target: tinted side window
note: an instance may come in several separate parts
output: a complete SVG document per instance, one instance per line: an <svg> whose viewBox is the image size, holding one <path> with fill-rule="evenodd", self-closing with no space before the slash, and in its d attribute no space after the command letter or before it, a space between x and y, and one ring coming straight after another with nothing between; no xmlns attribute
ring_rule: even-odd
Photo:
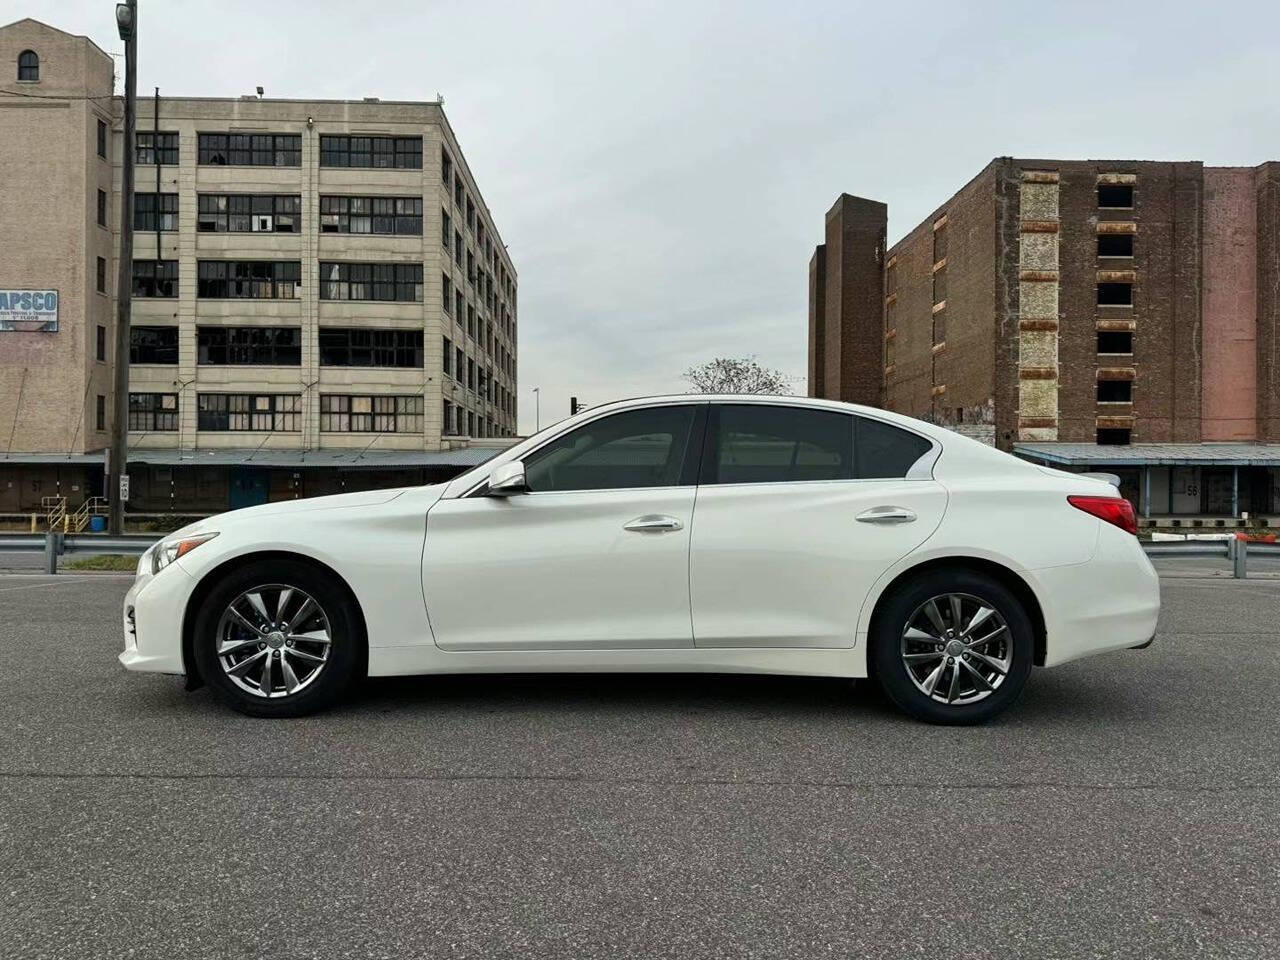
<svg viewBox="0 0 1280 960"><path fill-rule="evenodd" d="M695 414L694 406L668 406L617 413L589 423L551 442L524 461L528 488L534 492L551 492L674 486L679 485Z"/></svg>
<svg viewBox="0 0 1280 960"><path fill-rule="evenodd" d="M775 405L712 405L712 414L719 427L709 432L707 453L704 459L701 482L708 484L755 483L852 479L854 475L854 422L850 415L836 412Z"/></svg>
<svg viewBox="0 0 1280 960"><path fill-rule="evenodd" d="M875 478L904 478L911 467L932 445L928 440L910 432L879 421L856 416L857 425L856 438L856 459L857 475L860 479Z"/></svg>

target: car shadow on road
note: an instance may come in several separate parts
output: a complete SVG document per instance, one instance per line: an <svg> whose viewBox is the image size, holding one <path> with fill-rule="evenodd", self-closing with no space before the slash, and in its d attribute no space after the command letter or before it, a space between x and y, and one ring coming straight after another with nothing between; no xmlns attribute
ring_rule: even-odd
<svg viewBox="0 0 1280 960"><path fill-rule="evenodd" d="M580 714L586 712L664 715L714 713L783 716L799 719L837 718L912 722L896 709L872 679L716 674L545 674L439 675L366 679L337 710L352 713L394 713L451 714L456 712ZM1018 702L989 724L1013 722L1068 726L1081 720L1110 721L1157 720L1162 708L1159 700L1134 701L1120 681L1102 682L1072 666L1051 671L1035 670Z"/></svg>
<svg viewBox="0 0 1280 960"><path fill-rule="evenodd" d="M833 678L706 674L547 674L501 674L371 678L363 682L341 709L356 711L444 711L485 709L490 712L547 711L573 712L594 711L641 713L724 711L770 712L804 716L856 712L892 715L893 709L873 682Z"/></svg>

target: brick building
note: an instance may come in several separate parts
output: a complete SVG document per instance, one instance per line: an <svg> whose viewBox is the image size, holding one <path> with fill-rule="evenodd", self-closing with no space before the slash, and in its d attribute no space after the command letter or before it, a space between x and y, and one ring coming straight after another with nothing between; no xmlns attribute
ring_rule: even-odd
<svg viewBox="0 0 1280 960"><path fill-rule="evenodd" d="M123 103L114 94L113 60L91 41L28 19L0 28L0 312L0 514L31 511L52 494L76 502L101 491L103 456L111 424L115 298L121 225L131 216L134 229L129 424L131 511L207 511L276 499L443 478L487 457L516 434L516 271L439 102L328 101L139 97L134 209L121 211Z"/></svg>
<svg viewBox="0 0 1280 960"><path fill-rule="evenodd" d="M1280 331L1280 163L1224 168L1195 162L1085 161L997 158L902 239L885 249L885 206L844 194L826 218L826 240L810 261L810 395L867 402L943 424L1042 463L1115 473L1145 517L1270 515L1280 510L1280 360L1274 347Z"/></svg>

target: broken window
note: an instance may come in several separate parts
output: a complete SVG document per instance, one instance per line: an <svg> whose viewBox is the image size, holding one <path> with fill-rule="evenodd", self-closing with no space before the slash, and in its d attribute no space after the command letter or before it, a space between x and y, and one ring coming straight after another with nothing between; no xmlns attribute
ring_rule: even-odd
<svg viewBox="0 0 1280 960"><path fill-rule="evenodd" d="M1132 380L1097 380L1097 400L1101 403L1132 403Z"/></svg>
<svg viewBox="0 0 1280 960"><path fill-rule="evenodd" d="M1097 239L1097 256L1102 257L1132 257L1134 249L1134 236L1130 234L1098 234Z"/></svg>
<svg viewBox="0 0 1280 960"><path fill-rule="evenodd" d="M170 132L138 131L136 135L136 164L144 165L177 165L179 161L178 133Z"/></svg>
<svg viewBox="0 0 1280 960"><path fill-rule="evenodd" d="M197 330L197 362L201 365L235 365L298 366L301 361L301 330L297 327L219 327L199 326Z"/></svg>
<svg viewBox="0 0 1280 960"><path fill-rule="evenodd" d="M135 193L134 204L134 230L139 231L154 231L158 229L163 232L173 232L178 230L178 195L174 193L141 193Z"/></svg>
<svg viewBox="0 0 1280 960"><path fill-rule="evenodd" d="M1097 331L1097 352L1101 354L1133 354L1133 333L1128 331Z"/></svg>
<svg viewBox="0 0 1280 960"><path fill-rule="evenodd" d="M358 197L321 195L320 230L327 233L398 235L420 235L422 228L422 201L420 197Z"/></svg>
<svg viewBox="0 0 1280 960"><path fill-rule="evenodd" d="M1123 209L1129 209L1133 207L1134 193L1134 185L1126 184L1097 184L1098 208Z"/></svg>
<svg viewBox="0 0 1280 960"><path fill-rule="evenodd" d="M132 266L132 296L138 298L176 298L178 294L179 261L175 260L134 260Z"/></svg>
<svg viewBox="0 0 1280 960"><path fill-rule="evenodd" d="M197 296L201 298L226 299L296 299L301 292L300 261L210 261L202 260L197 262L198 272Z"/></svg>
<svg viewBox="0 0 1280 960"><path fill-rule="evenodd" d="M352 263L320 262L320 300L422 302L423 280L422 263Z"/></svg>
<svg viewBox="0 0 1280 960"><path fill-rule="evenodd" d="M173 365L178 363L179 355L178 328L174 326L137 326L130 324L130 364L158 364Z"/></svg>
<svg viewBox="0 0 1280 960"><path fill-rule="evenodd" d="M1123 428L1099 428L1096 433L1096 441L1098 445L1130 445L1131 430Z"/></svg>
<svg viewBox="0 0 1280 960"><path fill-rule="evenodd" d="M1097 304L1101 306L1132 306L1132 283L1105 282L1097 284Z"/></svg>
<svg viewBox="0 0 1280 960"><path fill-rule="evenodd" d="M259 166L300 167L301 149L301 136L296 134L213 134L199 133L198 138L198 163L202 165Z"/></svg>
<svg viewBox="0 0 1280 960"><path fill-rule="evenodd" d="M244 194L199 194L197 230L201 232L276 232L297 233L301 230L300 195Z"/></svg>
<svg viewBox="0 0 1280 960"><path fill-rule="evenodd" d="M322 366L381 367L423 368L423 331L370 329L364 328L321 328L319 334L320 362Z"/></svg>

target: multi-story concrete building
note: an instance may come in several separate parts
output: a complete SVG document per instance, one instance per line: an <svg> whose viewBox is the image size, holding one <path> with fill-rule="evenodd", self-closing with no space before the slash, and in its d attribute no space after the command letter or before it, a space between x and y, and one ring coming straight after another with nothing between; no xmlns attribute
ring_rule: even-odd
<svg viewBox="0 0 1280 960"><path fill-rule="evenodd" d="M0 286L14 305L0 304L0 513L29 510L51 493L74 500L99 490L111 419L117 254L122 223L133 223L129 442L132 510L213 510L260 501L452 475L517 433L517 281L515 269L443 111L437 102L329 101L139 97L136 140L136 195L133 210L121 210L123 104L113 94L113 61L91 42L29 19L0 28L0 195L8 212L0 220Z"/></svg>
<svg viewBox="0 0 1280 960"><path fill-rule="evenodd" d="M885 206L845 195L834 206L810 270L810 394L869 402L955 428L1042 463L1120 474L1123 489L1149 518L1194 514L1227 517L1280 513L1280 361L1275 352L1280 323L1280 162L1226 169L1194 162L1076 161L998 158L898 242L884 247Z"/></svg>

